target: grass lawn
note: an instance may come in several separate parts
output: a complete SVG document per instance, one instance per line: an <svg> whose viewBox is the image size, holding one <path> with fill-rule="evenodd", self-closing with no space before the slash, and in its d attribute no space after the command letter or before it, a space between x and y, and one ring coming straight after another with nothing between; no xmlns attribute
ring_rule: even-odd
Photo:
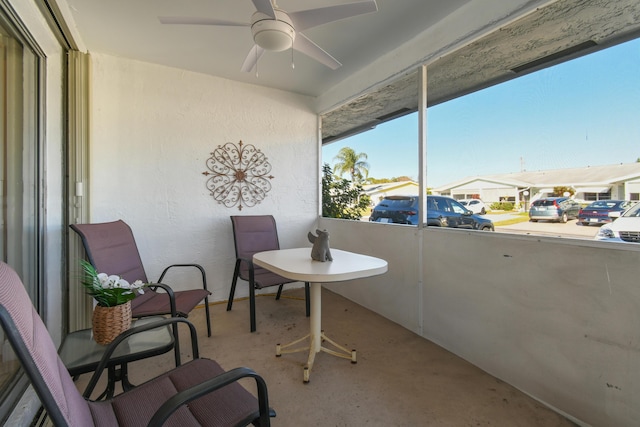
<svg viewBox="0 0 640 427"><path fill-rule="evenodd" d="M529 221L529 217L528 212L519 212L517 213L513 213L513 217L505 220L498 221L494 221L494 226L505 226ZM488 214L489 217L492 214Z"/></svg>

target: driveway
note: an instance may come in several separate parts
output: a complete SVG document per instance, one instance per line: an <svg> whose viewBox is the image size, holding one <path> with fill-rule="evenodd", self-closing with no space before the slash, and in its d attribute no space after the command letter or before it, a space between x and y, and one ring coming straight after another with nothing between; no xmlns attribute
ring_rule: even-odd
<svg viewBox="0 0 640 427"><path fill-rule="evenodd" d="M585 239L593 239L601 226L584 226L577 223L576 220L571 220L566 223L559 223L543 221L533 222L527 221L515 224L503 226L497 226L495 232L551 236L576 238Z"/></svg>

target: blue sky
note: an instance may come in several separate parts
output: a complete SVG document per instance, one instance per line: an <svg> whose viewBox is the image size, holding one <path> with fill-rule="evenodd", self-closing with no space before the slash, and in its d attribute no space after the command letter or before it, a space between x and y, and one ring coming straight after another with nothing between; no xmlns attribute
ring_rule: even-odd
<svg viewBox="0 0 640 427"><path fill-rule="evenodd" d="M640 156L640 38L563 64L558 65L428 109L427 186L436 187L471 176L513 172L556 169L635 162ZM372 130L323 147L323 163L335 164L334 157L341 148L346 146L367 154L370 166L369 177L390 178L405 175L417 179L417 114L412 114L381 125Z"/></svg>

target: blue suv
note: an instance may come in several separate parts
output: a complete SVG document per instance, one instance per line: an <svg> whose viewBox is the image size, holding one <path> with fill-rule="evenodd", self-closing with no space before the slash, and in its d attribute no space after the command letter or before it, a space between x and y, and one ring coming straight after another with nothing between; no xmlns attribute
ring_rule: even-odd
<svg viewBox="0 0 640 427"><path fill-rule="evenodd" d="M494 231L494 226L491 220L475 214L450 197L427 195L427 226L463 228L490 231ZM369 219L373 222L404 224L416 225L418 223L419 203L418 196L387 196L375 206Z"/></svg>

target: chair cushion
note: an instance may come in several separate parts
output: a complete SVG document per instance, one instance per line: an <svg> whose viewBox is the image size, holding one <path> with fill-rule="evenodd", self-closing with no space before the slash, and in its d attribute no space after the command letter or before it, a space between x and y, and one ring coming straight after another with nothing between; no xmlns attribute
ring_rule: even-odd
<svg viewBox="0 0 640 427"><path fill-rule="evenodd" d="M147 289L144 294L138 296L132 300L132 317L141 317L157 315L165 315L170 314L169 296L163 292L157 292ZM177 315L187 318L188 314L206 297L210 295L210 292L204 289L191 289L173 293L175 295Z"/></svg>
<svg viewBox="0 0 640 427"><path fill-rule="evenodd" d="M118 275L130 282L141 280L146 283L148 282L134 237L131 228L121 220L112 222L92 224L73 224L69 226L79 234L91 262L98 271L113 275Z"/></svg>
<svg viewBox="0 0 640 427"><path fill-rule="evenodd" d="M196 359L139 386L123 395L116 396L113 400L106 402L88 402L96 426L145 426L164 401L176 393L223 373L224 371L217 362L209 359ZM244 423L258 416L258 402L254 396L236 382L195 400L176 411L166 422L164 426L230 426Z"/></svg>
<svg viewBox="0 0 640 427"><path fill-rule="evenodd" d="M236 254L236 258L245 258L250 259L255 253L267 250L275 250L279 249L279 244L275 219L270 215L248 215L246 216L231 216Z"/></svg>
<svg viewBox="0 0 640 427"><path fill-rule="evenodd" d="M35 309L18 275L7 264L0 262L0 305L6 309L15 328L26 348L29 359L21 359L21 363L28 365L26 369L30 375L37 375L44 383L47 389L40 389L37 381L33 384L41 398L48 400L49 394L66 423L73 425L91 426L91 415L87 404L78 390L63 363L59 357L55 346L44 324Z"/></svg>

